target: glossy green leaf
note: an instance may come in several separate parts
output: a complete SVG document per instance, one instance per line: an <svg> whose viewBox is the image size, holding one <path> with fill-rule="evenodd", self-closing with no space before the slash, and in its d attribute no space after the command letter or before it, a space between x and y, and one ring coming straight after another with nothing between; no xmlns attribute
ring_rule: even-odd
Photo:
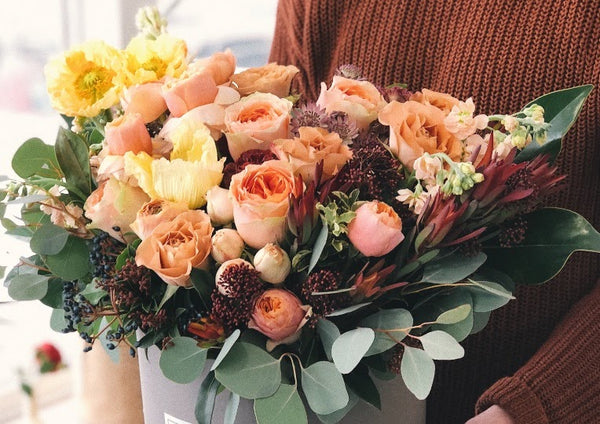
<svg viewBox="0 0 600 424"><path fill-rule="evenodd" d="M443 331L438 330L436 331L432 331L425 334L419 338L420 342L422 343L423 349L432 359L439 360L450 360L462 358L464 355L464 348L449 334Z"/></svg>
<svg viewBox="0 0 600 424"><path fill-rule="evenodd" d="M429 355L421 349L405 346L401 362L401 375L406 386L415 396L418 400L424 400L430 392L433 382L435 370L435 364Z"/></svg>
<svg viewBox="0 0 600 424"><path fill-rule="evenodd" d="M60 178L60 173L58 164L53 146L45 144L40 138L31 138L23 143L16 151L12 159L12 168L19 177L26 178L36 175L49 178Z"/></svg>
<svg viewBox="0 0 600 424"><path fill-rule="evenodd" d="M346 406L349 400L349 396L342 376L333 363L324 361L319 361L306 368L303 368L301 373L302 379L302 388L310 408L317 414L330 414Z"/></svg>
<svg viewBox="0 0 600 424"><path fill-rule="evenodd" d="M556 157L561 148L561 140L576 120L586 99L590 93L593 87L592 85L583 85L546 94L534 100L524 107L527 107L533 104L537 104L543 107L545 112L544 117L551 125L548 131L546 142L542 145L532 141L523 151L518 154L515 161L519 162L530 160L538 155L546 153L550 154L552 158Z"/></svg>
<svg viewBox="0 0 600 424"><path fill-rule="evenodd" d="M90 194L92 190L91 181L91 171L89 161L89 151L88 146L83 137L67 129L60 127L55 146L56 157L67 182L69 184L77 188L82 194L86 196Z"/></svg>
<svg viewBox="0 0 600 424"><path fill-rule="evenodd" d="M240 329L235 329L227 338L214 361L214 362L210 370L213 371L217 368L222 361L227 355L235 343L238 339L241 333Z"/></svg>
<svg viewBox="0 0 600 424"><path fill-rule="evenodd" d="M308 422L306 411L299 394L295 386L286 384L281 384L277 391L271 397L256 399L254 402L254 412L258 424L307 424Z"/></svg>
<svg viewBox="0 0 600 424"><path fill-rule="evenodd" d="M196 419L200 423L211 423L217 394L220 384L216 379L213 372L209 372L202 382L200 386L194 411Z"/></svg>
<svg viewBox="0 0 600 424"><path fill-rule="evenodd" d="M333 361L337 369L343 374L347 374L354 370L371 346L375 338L375 332L370 328L366 328L360 327L341 334L334 342L331 351Z"/></svg>
<svg viewBox="0 0 600 424"><path fill-rule="evenodd" d="M77 237L69 236L67 242L62 250L57 255L49 255L45 257L45 263L53 274L62 279L67 281L79 279L87 275L90 271L89 252L87 246L86 241Z"/></svg>
<svg viewBox="0 0 600 424"><path fill-rule="evenodd" d="M340 335L340 331L334 323L326 319L320 318L317 323L317 331L321 340L322 345L328 360L332 361L332 354L331 352L333 344Z"/></svg>
<svg viewBox="0 0 600 424"><path fill-rule="evenodd" d="M63 228L50 223L42 226L36 230L31 239L30 243L30 247L33 252L43 255L57 255L65 246L69 237L69 233Z"/></svg>
<svg viewBox="0 0 600 424"><path fill-rule="evenodd" d="M238 342L233 345L228 354L221 362L219 366L215 369L215 376L226 388L242 397L249 399L253 399L267 397L273 395L278 388L281 382L281 372L279 360L273 357L263 349L248 343Z"/></svg>
<svg viewBox="0 0 600 424"><path fill-rule="evenodd" d="M47 276L35 274L22 274L16 276L10 280L8 287L8 295L15 300L23 301L28 300L38 300L43 298L46 294L48 290L48 285L49 277Z"/></svg>
<svg viewBox="0 0 600 424"><path fill-rule="evenodd" d="M365 355L366 356L374 355L388 350L406 337L406 332L396 330L410 328L413 324L413 318L409 311L399 308L393 309L382 310L360 321L360 326L371 328L375 331L375 338L371 346ZM395 330L390 333L392 337L384 332L378 330Z"/></svg>
<svg viewBox="0 0 600 424"><path fill-rule="evenodd" d="M437 284L445 284L454 283L463 280L475 272L486 260L486 255L481 252L474 256L467 256L458 252L454 252L439 259L428 262L425 266L421 281Z"/></svg>
<svg viewBox="0 0 600 424"><path fill-rule="evenodd" d="M159 362L159 365L164 375L171 380L177 383L184 384L190 383L200 376L204 368L207 356L207 350L197 346L197 342L193 339L189 337L176 337L171 339L168 347L162 350Z"/></svg>
<svg viewBox="0 0 600 424"><path fill-rule="evenodd" d="M510 276L516 283L530 285L543 283L554 277L562 268L570 256L576 251L583 251L600 252L600 235L585 218L573 211L557 208L544 208L527 215L527 231L524 239L520 244L507 248L496 246L485 247L489 265L502 270Z"/></svg>

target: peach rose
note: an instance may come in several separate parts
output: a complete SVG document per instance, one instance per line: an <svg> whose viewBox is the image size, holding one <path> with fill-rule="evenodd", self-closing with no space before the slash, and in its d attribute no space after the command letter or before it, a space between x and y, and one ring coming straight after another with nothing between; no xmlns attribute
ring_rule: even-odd
<svg viewBox="0 0 600 424"><path fill-rule="evenodd" d="M361 205L356 211L356 216L348 226L348 237L356 249L366 256L379 257L391 252L404 238L402 231L402 221L395 211L386 203L378 201L371 201Z"/></svg>
<svg viewBox="0 0 600 424"><path fill-rule="evenodd" d="M162 87L162 93L167 106L173 117L180 117L190 110L198 106L212 103L218 92L217 86L212 76L207 73L201 72L186 75L179 79L168 79Z"/></svg>
<svg viewBox="0 0 600 424"><path fill-rule="evenodd" d="M164 222L158 225L153 231L138 247L136 253L136 264L151 269L168 284L178 286L190 287L190 274L193 267L202 267L210 254L211 246L211 236L213 229L207 214L199 210L191 210L180 214L174 220Z"/></svg>
<svg viewBox="0 0 600 424"><path fill-rule="evenodd" d="M323 180L329 179L335 175L352 156L352 151L345 145L337 133L330 133L326 130L322 128L308 127L299 127L299 137L292 139L280 139L273 142L272 150L279 159L290 163L293 169L295 174L301 174L304 182L308 183L314 180L315 176L315 167L318 162L323 161Z"/></svg>
<svg viewBox="0 0 600 424"><path fill-rule="evenodd" d="M310 307L302 304L298 298L292 293L283 289L274 288L266 290L255 302L254 309L248 327L256 330L269 337L271 344L266 347L270 350L275 344L287 343L291 343L299 337L301 328L305 324L310 313Z"/></svg>
<svg viewBox="0 0 600 424"><path fill-rule="evenodd" d="M229 151L233 159L237 160L243 152L254 149L269 150L273 140L281 138L288 138L290 114L293 104L289 101L268 93L254 93L229 106L225 111L225 116L224 120Z"/></svg>
<svg viewBox="0 0 600 424"><path fill-rule="evenodd" d="M189 65L189 69L195 72L199 72L211 76L216 85L226 84L235 71L236 65L236 59L230 49L225 50L227 51L215 53L209 57L196 60Z"/></svg>
<svg viewBox="0 0 600 424"><path fill-rule="evenodd" d="M130 151L136 154L140 152L152 153L152 143L151 138L145 126L144 120L140 114L125 114L118 118L108 123L105 128L105 142L108 149L108 153L112 155L123 155L127 152Z"/></svg>
<svg viewBox="0 0 600 424"><path fill-rule="evenodd" d="M180 214L189 210L185 203L170 202L170 201L160 199L156 199L145 203L137 212L135 221L131 225L131 229L137 234L140 239L144 240L151 234L155 227L164 222L172 220Z"/></svg>
<svg viewBox="0 0 600 424"><path fill-rule="evenodd" d="M379 114L379 120L382 124L390 126L390 135L389 142L392 153L410 170L414 169L414 161L425 153L431 154L441 152L446 153L453 160L459 161L462 156L463 144L447 130L443 123L444 113L439 109L431 105L426 105L413 101L401 103L394 101L387 105Z"/></svg>
<svg viewBox="0 0 600 424"><path fill-rule="evenodd" d="M287 163L277 160L271 160L259 165L249 165L241 172L233 176L230 185L230 190L233 200L233 212L235 226L246 243L252 247L258 249L270 242L273 243L281 241L285 237L287 226L286 219L289 207L289 195L294 191L294 178L290 167Z"/></svg>
<svg viewBox="0 0 600 424"><path fill-rule="evenodd" d="M422 104L434 106L444 112L444 115L448 115L453 107L459 104L459 100L448 94L425 89L424 88L421 92L417 92L412 95L409 100L415 101Z"/></svg>
<svg viewBox="0 0 600 424"><path fill-rule="evenodd" d="M299 72L298 68L292 65L285 66L274 63L270 63L261 67L250 68L231 77L232 82L237 86L237 89L242 96L248 95L256 92L271 93L279 97L285 97L289 95L291 82L295 75Z"/></svg>
<svg viewBox="0 0 600 424"><path fill-rule="evenodd" d="M357 128L362 129L367 128L370 123L377 119L377 114L386 104L385 100L377 88L371 83L367 81L361 81L334 75L331 86L328 90L325 83L321 83L321 91L317 101L317 105L325 109L327 113L331 113L335 111L345 112L356 124Z"/></svg>
<svg viewBox="0 0 600 424"><path fill-rule="evenodd" d="M87 227L91 229L99 229L108 233L110 236L123 242L131 242L136 237L132 236L130 226L135 219L137 211L150 199L140 188L128 185L114 178L111 178L99 185L97 189L88 197L84 205L85 215L91 222ZM120 228L115 231L115 227Z"/></svg>
<svg viewBox="0 0 600 424"><path fill-rule="evenodd" d="M167 106L162 94L162 83L153 82L129 87L126 91L124 97L123 102L126 114L139 113L142 117L145 124L153 121L159 117L167 110Z"/></svg>

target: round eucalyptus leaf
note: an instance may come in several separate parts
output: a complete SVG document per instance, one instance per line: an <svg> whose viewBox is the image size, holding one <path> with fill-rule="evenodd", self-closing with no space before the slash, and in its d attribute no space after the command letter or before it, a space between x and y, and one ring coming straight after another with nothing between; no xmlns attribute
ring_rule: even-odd
<svg viewBox="0 0 600 424"><path fill-rule="evenodd" d="M36 274L20 274L11 279L8 286L8 295L15 300L23 301L28 300L38 300L43 298L47 294L49 277Z"/></svg>
<svg viewBox="0 0 600 424"><path fill-rule="evenodd" d="M170 345L162 351L160 356L159 365L164 375L171 380L177 383L184 384L190 383L200 376L204 368L207 356L207 350L197 346L197 342L193 339L188 337L176 337L171 340Z"/></svg>
<svg viewBox="0 0 600 424"><path fill-rule="evenodd" d="M342 376L333 363L324 361L320 361L315 363L308 367L302 369L302 388L310 408L316 413L326 415L343 408L348 404L349 396Z"/></svg>
<svg viewBox="0 0 600 424"><path fill-rule="evenodd" d="M450 360L462 358L464 355L464 348L449 334L441 330L437 330L425 334L419 338L423 346L424 351L433 359L438 360Z"/></svg>
<svg viewBox="0 0 600 424"><path fill-rule="evenodd" d="M346 332L339 336L332 345L332 359L337 369L343 374L349 374L359 363L371 346L375 338L375 332L370 328L356 328L356 329Z"/></svg>
<svg viewBox="0 0 600 424"><path fill-rule="evenodd" d="M88 274L90 270L89 253L85 240L70 235L63 249L58 254L45 256L45 263L53 274L62 279L67 281L74 280L81 278Z"/></svg>
<svg viewBox="0 0 600 424"><path fill-rule="evenodd" d="M403 356L401 362L401 374L406 386L415 396L418 400L424 400L430 392L433 382L435 370L435 365L432 359L427 353L420 349L405 346Z"/></svg>
<svg viewBox="0 0 600 424"><path fill-rule="evenodd" d="M57 255L65 246L69 237L69 233L63 228L50 223L49 223L42 226L35 231L30 241L30 247L33 252L43 255Z"/></svg>
<svg viewBox="0 0 600 424"><path fill-rule="evenodd" d="M241 333L239 329L235 329L232 333L225 341L216 358L210 370L214 371L219 365L229 352L232 347L239 337Z"/></svg>
<svg viewBox="0 0 600 424"><path fill-rule="evenodd" d="M454 324L466 319L471 311L471 306L468 304L464 304L444 312L438 316L435 323L442 324Z"/></svg>
<svg viewBox="0 0 600 424"><path fill-rule="evenodd" d="M254 400L254 411L256 418L258 424L279 424L283 423L290 424L307 424L308 422L306 411L301 399L295 386L286 384L282 384L272 396Z"/></svg>
<svg viewBox="0 0 600 424"><path fill-rule="evenodd" d="M410 328L413 324L413 318L409 311L405 309L400 308L396 309L390 309L382 310L361 320L359 325L365 327L372 328L375 332L375 339L365 356L369 356L384 352L394 346L400 341L406 337L406 332L397 330ZM389 335L379 330L390 330Z"/></svg>

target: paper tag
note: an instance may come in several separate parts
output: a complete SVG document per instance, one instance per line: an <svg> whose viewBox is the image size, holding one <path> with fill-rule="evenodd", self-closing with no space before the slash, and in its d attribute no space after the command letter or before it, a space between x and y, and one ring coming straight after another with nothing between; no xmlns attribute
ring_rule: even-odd
<svg viewBox="0 0 600 424"><path fill-rule="evenodd" d="M166 413L164 413L165 424L192 424L188 422L187 421L181 420L170 415Z"/></svg>

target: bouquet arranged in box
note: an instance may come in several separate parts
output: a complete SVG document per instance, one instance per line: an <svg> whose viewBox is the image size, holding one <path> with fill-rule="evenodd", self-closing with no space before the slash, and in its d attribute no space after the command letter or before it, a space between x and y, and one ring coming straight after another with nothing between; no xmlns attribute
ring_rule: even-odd
<svg viewBox="0 0 600 424"><path fill-rule="evenodd" d="M36 138L25 141L11 161L20 180L10 182L2 192L5 204L22 204L20 218L1 220L10 234L28 238L34 255L23 259L6 277L9 293L16 299L38 299L55 309L51 325L59 331L78 331L89 349L100 344L111 350L120 344L134 349L157 346L162 350L160 365L165 377L186 384L210 368L201 388L196 411L199 422L210 422L211 403L223 388L231 392L232 405L241 397L253 400L257 422L307 422L307 407L326 423L339 421L360 399L383 409L373 379L401 375L408 389L420 400L428 396L434 377L434 360L458 359L465 353L459 342L485 326L491 312L511 301L515 284L540 284L554 277L574 250L600 251L600 235L584 218L569 210L541 207L544 197L560 187L564 178L551 163L560 150L561 139L577 117L591 86L574 87L542 96L512 115L476 115L474 102L425 89L413 92L398 84L380 88L363 78L354 66L342 66L314 103L289 90L297 68L273 64L236 73L235 57L228 51L190 61L185 42L167 34L159 17L147 10L141 14L143 31L122 51L100 42L87 42L52 60L45 69L52 106L66 118L53 146Z"/></svg>

